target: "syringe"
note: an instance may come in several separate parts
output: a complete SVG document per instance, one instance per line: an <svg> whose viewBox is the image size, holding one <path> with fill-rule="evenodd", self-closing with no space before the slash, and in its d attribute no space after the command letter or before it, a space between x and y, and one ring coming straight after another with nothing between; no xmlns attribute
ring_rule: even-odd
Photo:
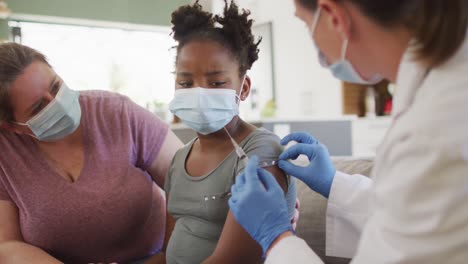
<svg viewBox="0 0 468 264"><path fill-rule="evenodd" d="M243 164L244 167L247 166L249 159L245 152L244 151L237 143L232 137L226 128L225 126L224 129L229 137L235 149L235 151L238 157L239 157L239 161Z"/></svg>
<svg viewBox="0 0 468 264"><path fill-rule="evenodd" d="M242 148L237 143L232 137L226 128L224 126L224 129L229 137L235 149L236 154L239 158L240 161L244 167L246 166L249 160L248 156L246 154ZM259 161L258 167L263 168L269 167L277 165L278 160L270 160L268 161Z"/></svg>

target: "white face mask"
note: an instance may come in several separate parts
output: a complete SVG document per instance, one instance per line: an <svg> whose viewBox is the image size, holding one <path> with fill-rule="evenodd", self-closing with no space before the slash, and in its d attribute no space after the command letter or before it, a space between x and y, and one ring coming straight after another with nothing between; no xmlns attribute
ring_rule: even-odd
<svg viewBox="0 0 468 264"><path fill-rule="evenodd" d="M240 99L235 90L231 89L220 89L218 88L212 89L197 87L195 88L179 89L175 91L175 95L169 106L170 111L181 119L183 123L192 129L203 135L207 135L220 130L230 122L235 116L239 115L239 107L238 103ZM245 80L245 76L243 83L242 81L241 92Z"/></svg>
<svg viewBox="0 0 468 264"><path fill-rule="evenodd" d="M28 126L38 140L43 141L54 141L62 139L71 134L78 128L81 118L81 108L79 102L79 92L69 89L65 83L63 83L55 98L40 112L32 118L27 123L15 123L19 125Z"/></svg>
<svg viewBox="0 0 468 264"><path fill-rule="evenodd" d="M318 51L319 61L322 66L329 69L335 77L343 81L359 84L366 84L370 85L375 84L381 81L384 78L378 74L375 74L368 80L363 79L355 69L355 68L346 57L347 50L348 44L348 39L345 40L342 46L341 57L337 62L330 64L323 53L320 49L316 44L314 39L314 35L320 16L321 10L319 7L315 15L313 23L311 27L311 33L312 39Z"/></svg>

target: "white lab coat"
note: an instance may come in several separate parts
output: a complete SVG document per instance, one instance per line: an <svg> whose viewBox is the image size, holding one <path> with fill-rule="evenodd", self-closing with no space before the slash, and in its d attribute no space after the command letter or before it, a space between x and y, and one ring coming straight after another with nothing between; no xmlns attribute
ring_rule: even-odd
<svg viewBox="0 0 468 264"><path fill-rule="evenodd" d="M468 42L466 39L464 45L452 59L443 65L428 71L412 60L409 51L405 54L400 65L397 81L397 89L394 100L394 121L378 151L371 179L360 175L347 175L338 172L335 177L328 202L326 222L326 254L332 256L353 257L352 263L375 264L387 263L391 264L402 263L423 264L430 263L468 263ZM301 238L290 237L281 241L271 250L266 263L323 263Z"/></svg>

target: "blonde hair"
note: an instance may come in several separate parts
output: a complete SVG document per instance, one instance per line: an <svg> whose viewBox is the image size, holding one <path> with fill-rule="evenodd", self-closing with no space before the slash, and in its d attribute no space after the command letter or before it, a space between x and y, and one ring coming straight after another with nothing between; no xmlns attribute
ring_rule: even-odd
<svg viewBox="0 0 468 264"><path fill-rule="evenodd" d="M391 0L387 1L365 0L334 0L340 2L348 1L359 7L364 14L384 27L403 26L413 34L415 41L413 45L413 49L416 59L428 67L435 67L441 65L452 57L459 49L465 40L468 26L468 0ZM317 10L318 0L294 0L302 6L312 11Z"/></svg>
<svg viewBox="0 0 468 264"><path fill-rule="evenodd" d="M18 76L22 74L25 69L32 63L37 61L42 62L50 66L45 56L41 53L29 47L15 43L2 43L0 46L0 124L14 120L14 115L9 96L10 84L15 81Z"/></svg>

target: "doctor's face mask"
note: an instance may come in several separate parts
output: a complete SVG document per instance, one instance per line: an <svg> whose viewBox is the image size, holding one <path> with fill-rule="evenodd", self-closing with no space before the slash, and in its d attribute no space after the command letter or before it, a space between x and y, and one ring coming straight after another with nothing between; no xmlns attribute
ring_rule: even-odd
<svg viewBox="0 0 468 264"><path fill-rule="evenodd" d="M313 22L311 26L311 34L312 40L314 44L318 51L318 56L321 67L322 66L329 69L336 78L351 83L372 85L378 83L383 79L381 75L375 74L368 80L362 78L355 68L351 63L346 57L347 52L348 48L348 39L345 39L342 45L341 55L340 59L335 62L330 63L323 52L319 48L314 39L314 35L319 21L320 20L321 10L322 9L318 8L315 14Z"/></svg>

